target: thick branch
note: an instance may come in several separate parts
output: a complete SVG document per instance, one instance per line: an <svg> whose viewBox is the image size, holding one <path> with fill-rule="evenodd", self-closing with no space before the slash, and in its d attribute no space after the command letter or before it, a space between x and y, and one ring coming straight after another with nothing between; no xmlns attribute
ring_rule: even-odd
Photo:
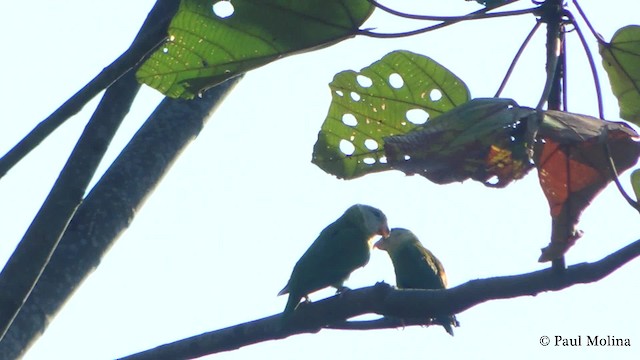
<svg viewBox="0 0 640 360"><path fill-rule="evenodd" d="M82 134L68 160L47 197L9 260L0 274L0 340L1 340L36 283L73 215L80 204L90 182L112 139L129 109L140 87L132 73L118 80L106 93Z"/></svg>
<svg viewBox="0 0 640 360"><path fill-rule="evenodd" d="M202 99L188 101L165 98L87 196L73 218L39 281L0 345L0 358L12 359L21 357L28 348L44 331L67 300L86 278L99 264L103 256L127 228L142 205L183 150L199 133L212 113L241 78L236 77L205 92Z"/></svg>
<svg viewBox="0 0 640 360"><path fill-rule="evenodd" d="M431 325L429 318L439 314L455 314L487 301L497 299L504 299L537 294L546 291L558 291L576 284L596 282L640 255L640 239L633 243L594 263L584 263L571 266L561 273L548 269L520 275L473 280L453 288L445 290L397 290L382 282L370 287L353 290L314 303L302 304L293 315L290 326L282 328L280 314L214 331L160 346L122 359L129 360L162 359L188 359L234 349L264 341L280 339L297 334L318 332L324 328L365 329L376 329L399 325L393 318L371 322L366 326L347 326L343 320L356 316L373 313L392 317L409 319L401 325Z"/></svg>
<svg viewBox="0 0 640 360"><path fill-rule="evenodd" d="M0 274L0 340L3 338L20 309L34 287L57 245L61 237L79 205L100 162L119 126L126 115L140 87L133 73L129 73L107 89L104 96L83 132L74 149L53 187L13 254ZM167 9L175 2L167 0L153 9L131 48L136 49L135 44L146 43L148 37L157 33L156 24L161 23L169 11L172 15L175 9ZM76 98L80 97L88 101L91 91L87 87L65 104L73 103L81 107ZM63 105L64 111L58 110L52 116L62 119L59 115L68 113L67 105Z"/></svg>

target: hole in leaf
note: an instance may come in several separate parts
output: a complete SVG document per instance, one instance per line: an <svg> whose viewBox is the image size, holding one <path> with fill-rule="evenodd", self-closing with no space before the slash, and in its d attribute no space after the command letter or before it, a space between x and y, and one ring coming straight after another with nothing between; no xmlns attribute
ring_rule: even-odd
<svg viewBox="0 0 640 360"><path fill-rule="evenodd" d="M342 91L338 90L334 92L339 96L342 97L344 96L344 93Z"/></svg>
<svg viewBox="0 0 640 360"><path fill-rule="evenodd" d="M214 3L212 7L213 11L215 15L221 18L226 18L231 16L234 12L234 8L230 1L228 0L222 0Z"/></svg>
<svg viewBox="0 0 640 360"><path fill-rule="evenodd" d="M487 184L493 185L497 185L499 182L500 181L498 177L498 176L493 175L495 176L493 176L487 180L486 181Z"/></svg>
<svg viewBox="0 0 640 360"><path fill-rule="evenodd" d="M364 88L367 88L372 86L373 84L372 80L368 77L363 75L357 75L356 80L359 85Z"/></svg>
<svg viewBox="0 0 640 360"><path fill-rule="evenodd" d="M358 93L354 92L351 92L350 95L353 101L357 102L360 101L361 97Z"/></svg>
<svg viewBox="0 0 640 360"><path fill-rule="evenodd" d="M419 125L424 124L429 119L429 115L425 110L416 108L417 109L411 109L406 112L406 116L407 120L414 124Z"/></svg>
<svg viewBox="0 0 640 360"><path fill-rule="evenodd" d="M378 142L373 139L366 139L364 143L365 147L371 151L376 150L380 147L379 146Z"/></svg>
<svg viewBox="0 0 640 360"><path fill-rule="evenodd" d="M382 156L379 160L379 162L382 164L386 164L387 162L387 158L383 156L383 158Z"/></svg>
<svg viewBox="0 0 640 360"><path fill-rule="evenodd" d="M342 116L342 121L345 125L355 127L353 126L357 126L358 122L356 117L353 114L347 113Z"/></svg>
<svg viewBox="0 0 640 360"><path fill-rule="evenodd" d="M392 73L389 77L388 81L390 86L396 89L400 89L404 84L404 81L401 75L397 73Z"/></svg>
<svg viewBox="0 0 640 360"><path fill-rule="evenodd" d="M429 95L431 101L435 102L439 101L442 97L442 92L438 89L432 89Z"/></svg>
<svg viewBox="0 0 640 360"><path fill-rule="evenodd" d="M368 157L363 159L363 162L368 165L372 165L376 163L375 159L371 158L372 157Z"/></svg>
<svg viewBox="0 0 640 360"><path fill-rule="evenodd" d="M162 50L163 53L167 54L169 51L170 50L166 47L165 46Z"/></svg>
<svg viewBox="0 0 640 360"><path fill-rule="evenodd" d="M404 155L404 160L407 161L411 159L411 156L409 155Z"/></svg>
<svg viewBox="0 0 640 360"><path fill-rule="evenodd" d="M339 144L340 151L347 156L349 156L353 154L355 150L355 146L349 141L342 139Z"/></svg>

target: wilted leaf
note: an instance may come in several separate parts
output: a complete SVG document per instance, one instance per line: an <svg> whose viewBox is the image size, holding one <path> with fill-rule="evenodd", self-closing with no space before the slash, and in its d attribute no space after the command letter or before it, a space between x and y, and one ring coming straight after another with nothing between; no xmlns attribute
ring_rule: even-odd
<svg viewBox="0 0 640 360"><path fill-rule="evenodd" d="M336 75L330 85L332 96L332 102L314 148L312 162L327 172L341 178L350 179L374 172L390 169L385 160L383 150L385 137L406 133L461 104L469 100L469 92L465 84L446 68L427 57L406 51L397 51L386 55L380 60L358 72L352 71L345 71Z"/></svg>
<svg viewBox="0 0 640 360"><path fill-rule="evenodd" d="M614 35L610 43L600 42L599 49L605 70L607 71L613 92L618 100L620 108L620 117L636 124L640 126L640 26L634 25L619 29Z"/></svg>
<svg viewBox="0 0 640 360"><path fill-rule="evenodd" d="M419 174L438 184L445 184L457 181L463 181L470 178L481 182L488 186L504 187L514 180L522 178L532 167L525 147L526 118L535 113L533 109L520 107L512 99L495 99L474 99L444 114L409 133L385 138L385 150L389 165L408 174Z"/></svg>
<svg viewBox="0 0 640 360"><path fill-rule="evenodd" d="M170 97L192 98L200 92L225 80L285 56L330 45L355 35L360 25L369 17L374 8L367 0L309 0L301 1L279 0L233 0L233 14L224 18L215 13L212 6L221 1L182 0L178 12L170 24L168 41L150 56L137 71L138 79Z"/></svg>
<svg viewBox="0 0 640 360"><path fill-rule="evenodd" d="M534 148L534 161L537 167L541 186L549 203L552 217L552 231L550 245L543 249L539 261L544 262L561 257L580 237L582 233L576 229L581 213L602 189L606 187L612 179L609 163L605 150L605 142L609 147L611 156L619 174L636 164L640 151L637 133L624 123L611 122L588 116L555 111L545 111L538 131Z"/></svg>

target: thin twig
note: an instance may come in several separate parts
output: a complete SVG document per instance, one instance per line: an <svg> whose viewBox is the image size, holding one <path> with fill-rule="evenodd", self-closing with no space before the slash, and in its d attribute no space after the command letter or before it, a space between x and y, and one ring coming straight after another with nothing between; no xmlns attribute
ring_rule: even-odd
<svg viewBox="0 0 640 360"><path fill-rule="evenodd" d="M541 21L537 21L536 23L523 42L518 50L507 71L494 97L499 97L502 92L506 86L507 83L513 71L523 52L541 25Z"/></svg>

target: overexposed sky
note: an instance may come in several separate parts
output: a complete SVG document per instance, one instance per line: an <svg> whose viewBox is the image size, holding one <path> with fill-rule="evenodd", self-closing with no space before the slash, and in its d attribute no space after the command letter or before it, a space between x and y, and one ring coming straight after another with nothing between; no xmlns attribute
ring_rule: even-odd
<svg viewBox="0 0 640 360"><path fill-rule="evenodd" d="M28 354L25 359L112 359L186 337L282 312L287 298L275 296L289 278L292 267L322 229L355 203L371 204L386 212L390 226L410 228L444 263L451 287L478 278L526 273L546 267L536 261L550 234L548 207L534 172L501 191L470 182L439 186L417 176L409 177L397 171L375 174L350 181L337 180L310 163L311 152L331 100L328 85L335 73L348 69L359 70L398 48L428 55L464 79L474 97L492 97L518 47L535 22L532 16L523 16L513 19L481 20L410 38L387 40L356 38L316 52L289 57L249 73L225 101L193 144L188 147L122 236ZM327 331L264 343L217 355L216 359L296 358L302 356L307 360L352 357L374 359L456 358L589 359L636 359L640 354L640 341L637 276L640 266L637 259L598 283L575 286L564 291L482 304L457 315L461 325L453 339L440 327L361 332ZM39 1L5 3L0 14L0 28L3 38L0 97L0 150L2 154L127 48L154 1L59 2ZM0 263L6 262L43 201L97 102L95 100L0 180ZM567 254L567 264L597 260L638 238L638 215L610 185L584 213L579 226L586 234ZM525 106L536 106L544 82L543 31L529 47L503 95ZM597 115L594 92L584 54L574 33L569 33L569 108L574 112ZM582 5L599 32L608 40L622 26L636 23L640 5L631 0L610 2L582 0ZM103 172L162 97L154 90L144 87L101 166ZM538 340L542 336L611 336L631 339L632 348L542 347ZM394 284L393 268L386 254L375 250L368 266L353 273L346 285L355 288L385 281ZM416 12L432 14L463 14L479 7L461 0L424 1ZM382 31L411 29L421 25L376 14L364 25ZM602 71L607 119L618 120L618 109ZM402 10L415 9L413 0L386 1ZM333 294L333 289L312 294L312 301ZM621 179L628 185L628 172Z"/></svg>

